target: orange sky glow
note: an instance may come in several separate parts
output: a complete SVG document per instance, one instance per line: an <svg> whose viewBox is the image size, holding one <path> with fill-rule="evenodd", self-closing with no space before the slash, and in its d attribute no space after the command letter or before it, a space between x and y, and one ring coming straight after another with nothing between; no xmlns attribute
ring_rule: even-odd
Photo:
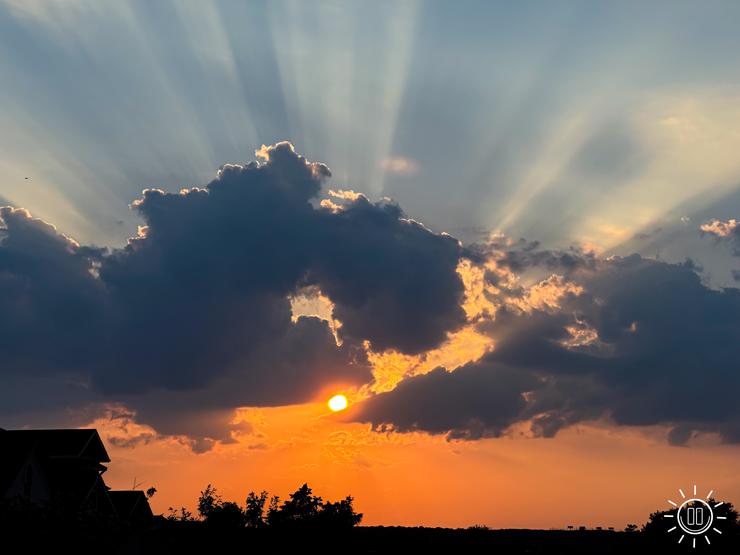
<svg viewBox="0 0 740 555"><path fill-rule="evenodd" d="M667 505L666 501L679 487L694 484L715 490L719 498L738 499L740 491L737 463L740 451L737 446L718 445L708 437L701 448L668 446L663 429L617 429L606 426L580 425L563 431L555 439L508 437L470 442L452 441L423 434L374 433L366 425L342 423L338 414L330 414L324 402L270 409L246 409L240 414L253 428L229 445L218 445L208 453L196 454L175 439L156 439L133 448L112 446L107 438L141 433L136 424L102 420L92 423L102 432L112 458L106 478L113 488L130 488L134 480L158 488L152 504L156 511L166 512L169 506L194 508L199 491L212 482L226 498L242 502L250 490L265 490L285 497L306 480L324 498L335 499L352 493L366 524L464 527L477 523L495 527L561 527L577 525L622 527L630 522L642 523L650 512Z"/></svg>

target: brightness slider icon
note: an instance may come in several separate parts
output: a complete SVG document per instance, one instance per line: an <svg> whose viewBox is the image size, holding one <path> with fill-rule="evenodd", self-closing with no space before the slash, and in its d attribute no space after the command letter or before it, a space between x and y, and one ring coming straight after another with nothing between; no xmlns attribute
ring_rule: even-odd
<svg viewBox="0 0 740 555"><path fill-rule="evenodd" d="M668 529L668 533L678 530L681 534L678 540L679 545L688 533L692 537L692 547L696 548L696 537L702 535L707 544L711 544L709 536L710 530L721 535L721 531L714 525L716 520L726 520L727 516L715 515L715 510L724 504L720 502L715 502L712 498L714 491L710 490L704 499L697 497L697 486L693 485L693 496L688 498L682 489L678 490L683 500L680 505L671 500L667 501L676 509L675 513L671 511L664 514L663 517L669 519L675 519L676 524Z"/></svg>

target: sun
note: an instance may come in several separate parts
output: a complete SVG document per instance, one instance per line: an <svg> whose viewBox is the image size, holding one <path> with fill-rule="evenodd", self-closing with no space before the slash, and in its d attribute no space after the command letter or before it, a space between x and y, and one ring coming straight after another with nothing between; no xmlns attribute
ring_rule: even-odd
<svg viewBox="0 0 740 555"><path fill-rule="evenodd" d="M330 398L327 404L331 411L336 412L346 409L348 405L348 401L346 396L342 394L337 394Z"/></svg>

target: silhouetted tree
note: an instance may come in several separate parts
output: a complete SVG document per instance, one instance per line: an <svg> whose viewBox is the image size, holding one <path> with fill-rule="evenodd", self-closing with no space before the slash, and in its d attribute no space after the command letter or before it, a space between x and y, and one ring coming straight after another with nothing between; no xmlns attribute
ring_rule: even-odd
<svg viewBox="0 0 740 555"><path fill-rule="evenodd" d="M362 519L363 514L354 512L352 503L354 498L347 496L346 498L336 503L328 502L323 503L319 515L319 521L321 525L333 528L350 528L359 524Z"/></svg>
<svg viewBox="0 0 740 555"><path fill-rule="evenodd" d="M289 496L289 499L282 504L273 519L272 525L300 525L313 523L317 523L322 504L322 498L312 495L312 490L305 482L301 487Z"/></svg>
<svg viewBox="0 0 740 555"><path fill-rule="evenodd" d="M626 532L636 532L638 531L638 527L636 524L632 523L629 524L628 523L624 530Z"/></svg>
<svg viewBox="0 0 740 555"><path fill-rule="evenodd" d="M270 500L269 506L266 519L266 523L269 525L276 525L279 519L280 508L279 506L280 500L279 496L273 496Z"/></svg>
<svg viewBox="0 0 740 555"><path fill-rule="evenodd" d="M337 502L323 502L322 498L314 495L311 489L307 484L303 484L300 488L290 495L288 500L279 505L279 498L273 497L270 502L270 507L267 514L267 524L271 526L289 526L335 528L350 528L359 524L363 515L354 511L353 504L353 498L349 496Z"/></svg>
<svg viewBox="0 0 740 555"><path fill-rule="evenodd" d="M205 489L201 491L197 506L199 514L202 518L207 519L209 514L211 513L214 507L221 503L221 499L217 492L216 488L209 484L208 484Z"/></svg>
<svg viewBox="0 0 740 555"><path fill-rule="evenodd" d="M198 502L198 509L199 513L205 522L210 525L222 528L237 528L244 527L246 522L245 512L237 503L229 501L223 501L216 489L216 488L209 484L201 493Z"/></svg>
<svg viewBox="0 0 740 555"><path fill-rule="evenodd" d="M215 505L206 517L205 522L210 525L222 528L244 528L246 521L244 510L235 502L226 501Z"/></svg>
<svg viewBox="0 0 740 555"><path fill-rule="evenodd" d="M268 494L266 491L262 491L259 495L254 492L250 492L247 497L245 508L245 515L246 525L249 527L260 527L265 525L265 506L268 498Z"/></svg>

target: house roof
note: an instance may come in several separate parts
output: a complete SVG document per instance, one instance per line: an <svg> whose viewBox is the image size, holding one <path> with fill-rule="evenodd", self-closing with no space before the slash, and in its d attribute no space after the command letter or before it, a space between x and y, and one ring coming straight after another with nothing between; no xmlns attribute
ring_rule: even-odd
<svg viewBox="0 0 740 555"><path fill-rule="evenodd" d="M0 430L0 448L3 454L25 452L24 461L30 450L51 458L71 457L78 458L87 458L99 463L110 463L110 458L96 429L53 429L31 430Z"/></svg>
<svg viewBox="0 0 740 555"><path fill-rule="evenodd" d="M153 515L147 499L143 491L139 490L113 490L108 492L109 497L120 519L129 520L133 518L150 517Z"/></svg>

